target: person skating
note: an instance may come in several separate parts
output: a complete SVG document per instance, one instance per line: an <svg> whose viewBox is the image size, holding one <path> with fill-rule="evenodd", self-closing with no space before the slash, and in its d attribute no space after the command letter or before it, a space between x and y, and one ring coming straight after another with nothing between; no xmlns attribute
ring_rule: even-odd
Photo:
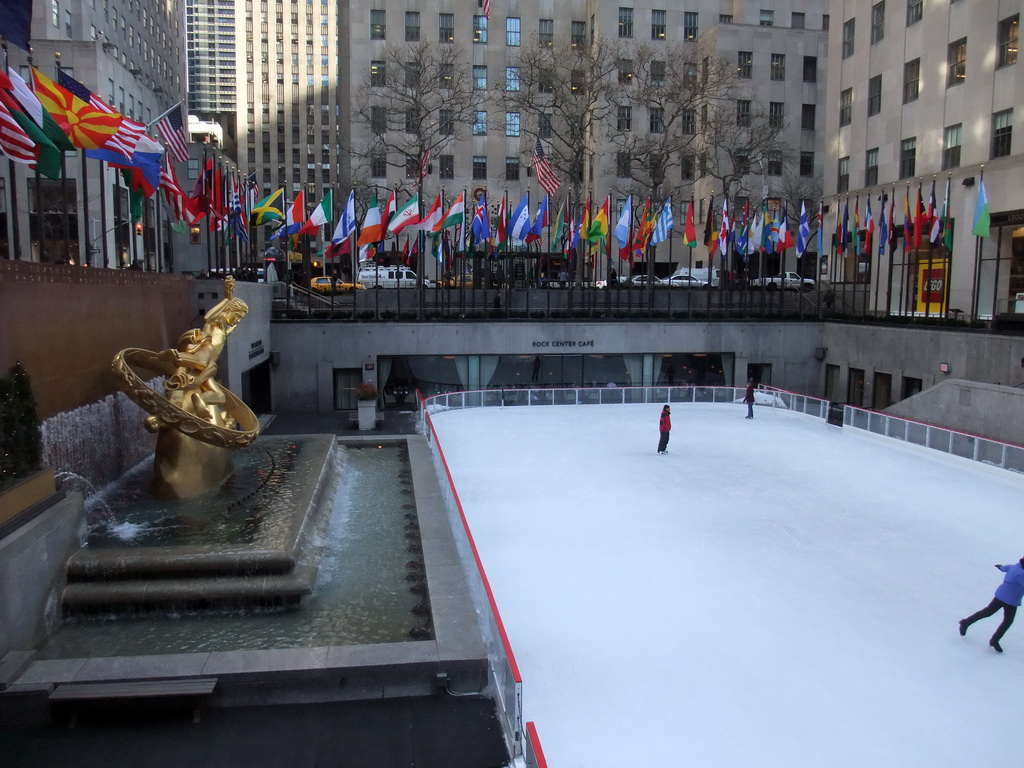
<svg viewBox="0 0 1024 768"><path fill-rule="evenodd" d="M989 641L989 645L998 652L1003 652L999 642L1014 620L1017 609L1021 604L1024 593L1024 557L1017 563L1006 565L997 564L994 566L1005 574L1004 579L995 592L995 596L989 605L959 622L959 629L961 636L966 635L967 629L978 620L992 616L1001 608L1003 612L1003 620Z"/></svg>
<svg viewBox="0 0 1024 768"><path fill-rule="evenodd" d="M754 383L752 379L748 379L745 392L744 401L747 405L747 415L745 418L750 419L754 419L753 408L755 402Z"/></svg>
<svg viewBox="0 0 1024 768"><path fill-rule="evenodd" d="M670 406L665 404L660 416L659 426L660 438L658 446L658 454L667 454L667 445L669 441L671 427Z"/></svg>

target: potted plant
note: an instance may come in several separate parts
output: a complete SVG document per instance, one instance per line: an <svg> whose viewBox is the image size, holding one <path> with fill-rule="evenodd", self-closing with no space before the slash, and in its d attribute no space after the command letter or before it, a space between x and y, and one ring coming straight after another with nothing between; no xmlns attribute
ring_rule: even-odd
<svg viewBox="0 0 1024 768"><path fill-rule="evenodd" d="M376 426L376 405L379 394L377 388L373 382L365 381L355 387L354 393L358 403L358 426L360 430L373 430Z"/></svg>

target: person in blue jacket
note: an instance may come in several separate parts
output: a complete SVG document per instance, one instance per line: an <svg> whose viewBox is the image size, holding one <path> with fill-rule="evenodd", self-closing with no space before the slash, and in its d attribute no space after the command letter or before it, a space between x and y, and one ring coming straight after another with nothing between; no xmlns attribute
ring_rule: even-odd
<svg viewBox="0 0 1024 768"><path fill-rule="evenodd" d="M989 645L998 652L1003 652L999 642L1014 620L1017 609L1021 604L1024 593L1024 557L1016 564L994 566L1005 574L1003 582L997 589L994 597L989 605L959 622L960 635L964 636L971 624L981 619L992 616L1001 608L1003 612L1003 620L989 641Z"/></svg>

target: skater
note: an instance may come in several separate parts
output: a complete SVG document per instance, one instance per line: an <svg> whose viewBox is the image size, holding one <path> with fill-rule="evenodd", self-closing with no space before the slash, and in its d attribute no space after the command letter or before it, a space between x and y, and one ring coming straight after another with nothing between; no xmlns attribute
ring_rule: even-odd
<svg viewBox="0 0 1024 768"><path fill-rule="evenodd" d="M667 454L667 445L669 441L671 426L670 409L669 405L664 405L661 414L659 424L660 438L658 446L658 454Z"/></svg>
<svg viewBox="0 0 1024 768"><path fill-rule="evenodd" d="M989 641L989 645L998 652L1003 653L999 642L1013 622L1017 609L1021 604L1024 593L1024 557L1017 563L1006 565L995 564L996 568L1005 573L1004 579L995 592L995 596L989 605L959 622L959 631L962 636L966 635L967 629L978 620L992 616L1002 607L1004 618Z"/></svg>
<svg viewBox="0 0 1024 768"><path fill-rule="evenodd" d="M753 408L755 400L754 389L754 383L752 379L748 379L745 392L744 401L747 405L747 416L744 418L753 419Z"/></svg>

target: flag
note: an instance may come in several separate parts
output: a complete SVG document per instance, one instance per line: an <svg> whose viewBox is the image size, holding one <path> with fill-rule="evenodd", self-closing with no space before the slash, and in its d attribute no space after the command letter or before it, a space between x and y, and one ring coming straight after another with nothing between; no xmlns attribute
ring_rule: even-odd
<svg viewBox="0 0 1024 768"><path fill-rule="evenodd" d="M506 242L508 236L507 229L508 222L507 215L507 195L502 197L499 207L496 224L493 237L494 237L493 243L495 247L499 247Z"/></svg>
<svg viewBox="0 0 1024 768"><path fill-rule="evenodd" d="M953 239L952 222L950 215L950 177L947 175L946 187L943 206L942 217L942 227L943 233L942 238L943 244L947 251L952 252Z"/></svg>
<svg viewBox="0 0 1024 768"><path fill-rule="evenodd" d="M398 235L405 227L416 223L419 215L419 196L416 192L405 204L396 210L389 220L387 227L387 234Z"/></svg>
<svg viewBox="0 0 1024 768"><path fill-rule="evenodd" d="M386 237L389 231L389 225L392 217L397 211L396 191L392 188L388 201L381 214L381 223L383 232L382 239Z"/></svg>
<svg viewBox="0 0 1024 768"><path fill-rule="evenodd" d="M871 207L870 198L870 193L866 201L866 215L865 228L866 232L865 239L865 252L870 256L872 252L875 227L875 223Z"/></svg>
<svg viewBox="0 0 1024 768"><path fill-rule="evenodd" d="M897 238L895 222L895 186L894 184L890 202L888 221L889 249L890 256L894 256L897 246Z"/></svg>
<svg viewBox="0 0 1024 768"><path fill-rule="evenodd" d="M319 235L321 228L329 223L333 215L333 191L329 189L321 202L312 212L307 220L298 231L297 234L309 234L315 236Z"/></svg>
<svg viewBox="0 0 1024 768"><path fill-rule="evenodd" d="M146 136L141 136L135 143L135 150L130 158L125 158L121 151L107 147L94 150L84 150L87 157L106 161L111 166L128 171L131 179L130 188L141 190L145 197L151 197L160 186L161 170L164 153L163 146Z"/></svg>
<svg viewBox="0 0 1024 768"><path fill-rule="evenodd" d="M425 151L420 164L420 173L419 175L421 182L428 173L431 151L428 147ZM414 244L413 254L417 253L416 252Z"/></svg>
<svg viewBox="0 0 1024 768"><path fill-rule="evenodd" d="M448 228L463 224L465 216L465 208L464 193L460 193L454 202L450 207L442 220L435 225L432 232L436 233Z"/></svg>
<svg viewBox="0 0 1024 768"><path fill-rule="evenodd" d="M745 201L743 208L742 217L741 221L736 223L740 226L734 228L734 235L735 249L737 253L745 255L748 253L749 224L748 220L749 214L748 205Z"/></svg>
<svg viewBox="0 0 1024 768"><path fill-rule="evenodd" d="M655 245L663 241L668 239L674 224L671 197L669 197L666 201L656 221L651 237L651 244Z"/></svg>
<svg viewBox="0 0 1024 768"><path fill-rule="evenodd" d="M984 185L983 175L980 179L973 224L972 229L972 233L977 237L990 237L990 214L989 205Z"/></svg>
<svg viewBox="0 0 1024 768"><path fill-rule="evenodd" d="M731 224L728 211L728 201L727 197L723 197L722 215L722 219L719 232L719 238L718 247L722 258L725 259L727 255L731 231Z"/></svg>
<svg viewBox="0 0 1024 768"><path fill-rule="evenodd" d="M122 122L121 115L107 112L97 109L52 81L34 67L32 71L36 95L43 107L50 113L74 146L85 149L99 149L104 147L114 134L118 132Z"/></svg>
<svg viewBox="0 0 1024 768"><path fill-rule="evenodd" d="M820 200L817 221L818 230L817 233L817 246L819 258L825 258L824 239L824 219L823 221L824 207L823 200Z"/></svg>
<svg viewBox="0 0 1024 768"><path fill-rule="evenodd" d="M924 231L926 224L926 215L922 201L921 188L919 183L916 203L914 225L914 248L920 248Z"/></svg>
<svg viewBox="0 0 1024 768"><path fill-rule="evenodd" d="M855 205L852 235L852 252L854 256L860 255L860 234L859 197L859 193L855 200Z"/></svg>
<svg viewBox="0 0 1024 768"><path fill-rule="evenodd" d="M714 229L714 211L713 194L709 199L704 235L704 244L707 249L709 259L713 257L717 250L718 244Z"/></svg>
<svg viewBox="0 0 1024 768"><path fill-rule="evenodd" d="M689 203L685 222L683 244L691 248L696 247L697 243L694 221L694 201L692 197Z"/></svg>
<svg viewBox="0 0 1024 768"><path fill-rule="evenodd" d="M117 131L108 139L103 148L112 150L121 154L127 159L131 159L135 151L139 138L145 134L146 129L145 125L121 115L83 84L68 74L64 69L58 71L58 82L60 86L92 107L105 113L121 116L122 120L121 124Z"/></svg>
<svg viewBox="0 0 1024 768"><path fill-rule="evenodd" d="M765 214L763 210L755 212L751 218L750 229L748 237L748 254L752 254L758 251L762 246L764 238L764 224Z"/></svg>
<svg viewBox="0 0 1024 768"><path fill-rule="evenodd" d="M880 211L879 239L878 254L880 256L886 255L886 248L888 243L889 229L885 210L886 196L884 192L879 195Z"/></svg>
<svg viewBox="0 0 1024 768"><path fill-rule="evenodd" d="M174 168L169 156L165 154L163 164L161 168L160 188L164 190L165 197L169 208L177 221L192 223L193 217L188 197L178 182Z"/></svg>
<svg viewBox="0 0 1024 768"><path fill-rule="evenodd" d="M491 5L490 0L483 0L483 5L484 17L489 19L490 11L490 7ZM27 47L26 45L22 47Z"/></svg>
<svg viewBox="0 0 1024 768"><path fill-rule="evenodd" d="M527 244L537 241L542 240L542 236L543 228L549 226L548 209L548 195L545 195L538 207L537 215L534 222L526 236L525 240Z"/></svg>
<svg viewBox="0 0 1024 768"><path fill-rule="evenodd" d="M796 243L796 252L798 257L802 257L806 251L810 235L810 230L806 208L806 201L802 201L801 206L801 210Z"/></svg>
<svg viewBox="0 0 1024 768"><path fill-rule="evenodd" d="M189 155L187 147L187 138L184 131L182 111L179 104L167 112L155 123L160 136L164 139L171 154L178 162L187 162Z"/></svg>
<svg viewBox="0 0 1024 768"><path fill-rule="evenodd" d="M443 214L442 205L442 197L440 192L428 212L417 224L417 229L425 231L433 231L435 227L441 220Z"/></svg>
<svg viewBox="0 0 1024 768"><path fill-rule="evenodd" d="M531 226L528 204L528 196L524 195L519 203L514 210L509 220L509 227L508 231L511 236L518 240L524 240Z"/></svg>
<svg viewBox="0 0 1024 768"><path fill-rule="evenodd" d="M556 215L555 226L555 231L553 239L553 243L556 245L558 250L564 250L564 243L568 230L569 221L568 223L567 211L568 201L566 200L559 208Z"/></svg>
<svg viewBox="0 0 1024 768"><path fill-rule="evenodd" d="M843 213L842 218L840 223L841 227L839 234L839 238L837 250L839 255L844 255L849 243L849 221L848 196L844 203Z"/></svg>
<svg viewBox="0 0 1024 768"><path fill-rule="evenodd" d="M935 196L935 182L933 178L929 204L929 209L930 227L929 238L930 242L933 246L938 244L940 238L942 225L942 218L939 214L937 207ZM948 176L947 178L947 191L948 189Z"/></svg>
<svg viewBox="0 0 1024 768"><path fill-rule="evenodd" d="M537 138L535 145L534 160L534 169L540 185L548 195L554 196L561 185L561 180L557 177L544 152L540 138Z"/></svg>
<svg viewBox="0 0 1024 768"><path fill-rule="evenodd" d="M0 12L4 20L3 37L19 47L29 52L30 48L32 5L32 0L1 0L0 5ZM489 0L484 1L489 4Z"/></svg>
<svg viewBox="0 0 1024 768"><path fill-rule="evenodd" d="M381 219L381 213L378 203L375 191L371 193L371 199L364 217L362 228L357 241L357 245L362 246L375 244L379 242L383 239L383 229Z"/></svg>
<svg viewBox="0 0 1024 768"><path fill-rule="evenodd" d="M631 195L628 196L614 230L614 237L618 241L620 248L626 248L630 239L632 218Z"/></svg>
<svg viewBox="0 0 1024 768"><path fill-rule="evenodd" d="M788 218L788 209L784 203L779 233L779 247L780 251L784 251L785 249L795 247L792 233L789 229Z"/></svg>
<svg viewBox="0 0 1024 768"><path fill-rule="evenodd" d="M908 252L910 248L913 235L913 224L910 215L909 190L909 183L905 195L904 218L904 229L903 233L904 239L904 253Z"/></svg>
<svg viewBox="0 0 1024 768"><path fill-rule="evenodd" d="M490 226L485 193L481 193L480 197L475 207L471 230L475 243L485 243L490 237Z"/></svg>
<svg viewBox="0 0 1024 768"><path fill-rule="evenodd" d="M331 239L332 243L339 244L345 243L352 236L356 229L356 220L355 209L354 190L351 190L344 210L337 224Z"/></svg>
<svg viewBox="0 0 1024 768"><path fill-rule="evenodd" d="M595 216L587 234L587 239L591 242L598 242L607 238L609 229L609 217L610 197L606 197L606 199Z"/></svg>
<svg viewBox="0 0 1024 768"><path fill-rule="evenodd" d="M579 239L586 239L591 225L590 216L590 199L588 198L584 205L581 217L580 225L577 231L578 233L576 237L574 237L573 244L574 246Z"/></svg>
<svg viewBox="0 0 1024 768"><path fill-rule="evenodd" d="M31 138L14 117L10 110L2 103L0 103L0 150L12 160L26 165L35 166L40 152L35 141Z"/></svg>
<svg viewBox="0 0 1024 768"><path fill-rule="evenodd" d="M241 189L236 175L232 175L231 180L231 199L230 218L233 225L233 232L238 239L248 242L249 238L244 213L244 209Z"/></svg>
<svg viewBox="0 0 1024 768"><path fill-rule="evenodd" d="M643 258L650 243L657 217L656 213L652 209L652 202L650 197L645 202L639 220L639 230L634 238L633 253L634 260Z"/></svg>
<svg viewBox="0 0 1024 768"><path fill-rule="evenodd" d="M257 202L253 207L251 213L254 225L280 225L284 219L284 213L281 205L283 198L283 189L279 189L265 198Z"/></svg>
<svg viewBox="0 0 1024 768"><path fill-rule="evenodd" d="M573 214L568 225L568 235L565 241L564 253L568 254L576 248L580 238L580 228L577 227L576 223L575 214Z"/></svg>

